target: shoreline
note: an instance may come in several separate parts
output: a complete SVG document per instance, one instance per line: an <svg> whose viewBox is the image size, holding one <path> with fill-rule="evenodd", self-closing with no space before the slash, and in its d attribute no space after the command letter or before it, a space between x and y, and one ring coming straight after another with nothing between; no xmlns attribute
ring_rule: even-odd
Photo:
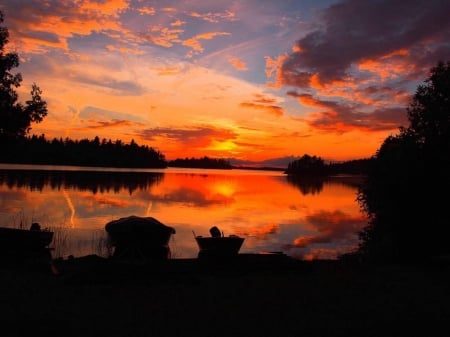
<svg viewBox="0 0 450 337"><path fill-rule="evenodd" d="M260 256L240 256L241 261L223 260L176 259L144 264L113 260L91 255L67 260L53 261L60 274L54 275L50 270L19 268L0 268L0 286L5 290L1 296L0 323L5 336L22 336L32 333L38 335L55 336L369 336L444 336L447 330L450 311L450 265L447 261L422 265L413 264L370 266L343 263L335 260L305 261L286 259L268 261Z"/></svg>

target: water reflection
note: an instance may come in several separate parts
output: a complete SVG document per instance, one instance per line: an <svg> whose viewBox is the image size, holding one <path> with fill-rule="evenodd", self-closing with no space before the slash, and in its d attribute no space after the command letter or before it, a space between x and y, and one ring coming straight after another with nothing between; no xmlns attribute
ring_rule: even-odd
<svg viewBox="0 0 450 337"><path fill-rule="evenodd" d="M0 219L4 225L16 226L21 222L39 221L44 227L63 228L57 239L66 247L58 252L62 255L83 255L99 252L99 241L104 233L104 226L109 221L131 215L154 217L177 230L170 244L172 255L179 258L197 257L198 248L193 237L193 232L199 235L209 235L209 228L217 224L226 234L237 234L246 238L240 252L282 251L289 255L301 258L335 258L337 254L350 250L357 245L357 231L367 223L356 202L357 185L353 179L338 179L316 180L294 179L279 172L226 170L220 171L169 169L162 171L122 171L36 170L32 169L14 170L2 168L0 172Z"/></svg>
<svg viewBox="0 0 450 337"><path fill-rule="evenodd" d="M96 171L68 171L62 170L58 171L25 169L26 170L0 170L0 184L4 184L10 188L16 187L21 188L28 188L32 190L42 191L46 186L52 189L75 189L81 191L89 191L93 193L100 193L112 191L117 193L126 188L130 194L139 189L142 190L148 189L152 185L162 180L164 173L150 172Z"/></svg>
<svg viewBox="0 0 450 337"><path fill-rule="evenodd" d="M357 189L363 184L364 176L356 175L352 175L332 176L328 177L314 176L309 176L289 175L285 177L289 183L296 187L300 190L302 194L317 194L321 192L325 183L341 184L347 186Z"/></svg>

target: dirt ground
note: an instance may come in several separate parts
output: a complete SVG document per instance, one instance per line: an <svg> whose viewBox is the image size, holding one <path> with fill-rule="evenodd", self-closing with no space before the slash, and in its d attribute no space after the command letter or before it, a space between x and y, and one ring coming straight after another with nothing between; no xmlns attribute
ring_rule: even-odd
<svg viewBox="0 0 450 337"><path fill-rule="evenodd" d="M0 266L0 336L204 336L422 336L450 336L450 264L444 261L418 265L406 264L402 265L374 266L349 265L338 261L297 261L256 257L243 257L239 260L221 261L202 261L198 259L170 260L145 264L113 261L94 256L73 259L54 261L52 270L49 265Z"/></svg>

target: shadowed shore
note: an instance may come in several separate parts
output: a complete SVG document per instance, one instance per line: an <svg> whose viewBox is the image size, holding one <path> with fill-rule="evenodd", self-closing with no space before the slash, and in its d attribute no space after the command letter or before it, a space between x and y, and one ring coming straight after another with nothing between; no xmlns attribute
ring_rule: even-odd
<svg viewBox="0 0 450 337"><path fill-rule="evenodd" d="M450 264L446 261L437 261L424 265L396 265L374 266L349 265L339 261L296 261L283 256L259 256L241 253L237 259L213 261L198 259L175 259L145 264L115 261L94 256L54 261L54 271L47 265L0 267L1 304L0 315L1 336L25 336L29 335L50 336L448 336L450 311Z"/></svg>

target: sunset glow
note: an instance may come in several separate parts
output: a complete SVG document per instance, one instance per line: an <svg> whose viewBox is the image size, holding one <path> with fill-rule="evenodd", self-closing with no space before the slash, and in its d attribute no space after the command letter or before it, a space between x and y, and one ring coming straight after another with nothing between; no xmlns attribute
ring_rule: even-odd
<svg viewBox="0 0 450 337"><path fill-rule="evenodd" d="M150 216L177 230L171 248L177 257L195 257L199 251L192 234L208 236L211 226L218 226L225 236L236 234L246 238L241 252L267 252L282 251L297 258L311 259L318 258L335 258L339 253L352 250L357 243L357 233L366 223L366 218L355 201L357 188L340 180L320 183L320 189L315 189L316 184L309 185L312 189L302 190L301 185L290 184L282 172L243 170L206 170L169 168L156 180L143 180L143 176L134 177L139 184L120 185L120 176L116 176L106 184L102 184L86 173L86 179L78 184L71 183L66 185L63 179L56 178L62 184L60 189L50 180L40 184L39 174L29 181L42 188L29 188L21 182L15 183L23 174L19 173L9 178L9 183L0 183L0 194L4 202L0 202L0 221L13 225L38 221L43 227L60 228L69 235L73 252L67 248L66 254L85 255L92 254L92 232L105 234L104 226L109 221L131 215Z"/></svg>
<svg viewBox="0 0 450 337"><path fill-rule="evenodd" d="M46 2L5 0L0 5L11 38L6 48L19 54L21 65L15 70L23 75L23 83L19 90L21 102L28 100L33 81L39 85L50 112L41 124L33 124L31 133L52 138L103 138L148 145L160 151L169 159L207 156L217 158L233 158L246 161L259 161L290 156L316 155L328 160L347 160L372 156L385 138L407 124L406 108L412 95L438 61L450 59L449 22L450 2L434 0L421 3L398 0L366 1L342 0L307 1L192 1L84 0L73 2L51 0Z"/></svg>

